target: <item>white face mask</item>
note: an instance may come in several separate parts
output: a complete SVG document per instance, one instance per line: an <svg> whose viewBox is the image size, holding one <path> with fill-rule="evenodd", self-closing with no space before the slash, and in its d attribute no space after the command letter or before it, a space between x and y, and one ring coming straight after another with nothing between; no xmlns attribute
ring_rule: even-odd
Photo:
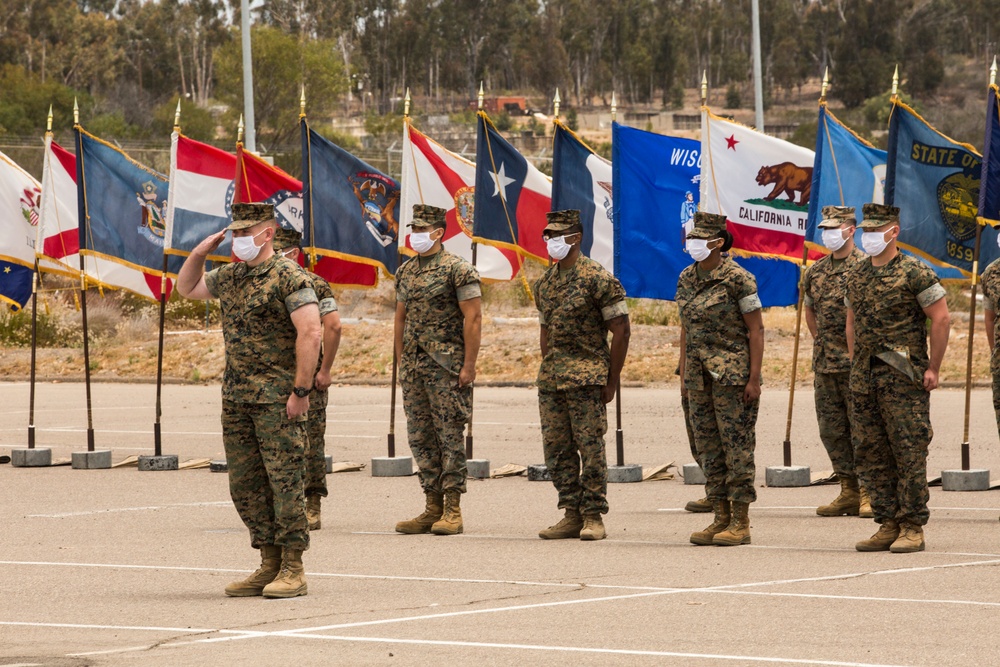
<svg viewBox="0 0 1000 667"><path fill-rule="evenodd" d="M824 229L822 232L822 242L825 247L833 252L840 250L845 244L847 239L844 237L842 229Z"/></svg>
<svg viewBox="0 0 1000 667"><path fill-rule="evenodd" d="M566 243L566 236L546 238L547 253L554 259L559 261L568 256L573 244Z"/></svg>
<svg viewBox="0 0 1000 667"><path fill-rule="evenodd" d="M434 246L435 240L430 237L433 232L414 232L410 234L410 241L411 247L419 254L427 253Z"/></svg>
<svg viewBox="0 0 1000 667"><path fill-rule="evenodd" d="M864 252L872 257L877 256L884 252L889 242L885 239L885 235L891 232L891 229L880 232L863 232L861 241Z"/></svg>
<svg viewBox="0 0 1000 667"><path fill-rule="evenodd" d="M687 239L686 244L686 248L688 253L697 263L706 260L711 255L711 251L708 247L709 240L704 239Z"/></svg>
<svg viewBox="0 0 1000 667"><path fill-rule="evenodd" d="M232 250L234 255L241 260L246 262L254 260L258 255L262 247L255 244L255 238L268 230L264 229L256 235L236 237L232 238Z"/></svg>

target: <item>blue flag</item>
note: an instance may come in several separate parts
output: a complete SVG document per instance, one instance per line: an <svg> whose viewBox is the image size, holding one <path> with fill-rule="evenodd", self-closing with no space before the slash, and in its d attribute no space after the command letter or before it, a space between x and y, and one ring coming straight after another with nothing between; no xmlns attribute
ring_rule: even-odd
<svg viewBox="0 0 1000 667"><path fill-rule="evenodd" d="M700 141L660 135L615 124L613 128L613 178L615 273L630 297L674 300L679 273L693 262L683 249L685 236L692 225L698 202L701 162ZM794 305L798 299L799 266L791 262L771 259L734 257L737 263L755 275L762 304L766 307Z"/></svg>
<svg viewBox="0 0 1000 667"><path fill-rule="evenodd" d="M80 217L80 254L98 259L96 266L97 281L110 286L124 288L146 297L158 299L161 295L161 280L164 258L165 217L168 192L168 177L135 161L124 153L80 128L77 133L78 148L77 175ZM176 272L183 262L183 257L171 256L168 272Z"/></svg>
<svg viewBox="0 0 1000 667"><path fill-rule="evenodd" d="M555 126L553 157L552 210L578 209L584 231L581 247L582 253L599 263L610 272L614 272L614 233L612 221L612 167L611 162L596 154L574 133L558 121Z"/></svg>
<svg viewBox="0 0 1000 667"><path fill-rule="evenodd" d="M302 139L304 223L303 246L306 252L378 266L389 276L394 275L398 264L398 248L400 187L396 181L316 133L302 121Z"/></svg>
<svg viewBox="0 0 1000 667"><path fill-rule="evenodd" d="M480 111L478 125L473 240L502 248L509 248L542 262L547 262L548 255L542 232L546 224L546 213L551 210L552 182L532 165L508 142L502 137L484 113Z"/></svg>
<svg viewBox="0 0 1000 667"><path fill-rule="evenodd" d="M980 194L978 205L978 212L981 217L994 222L1000 220L1000 90L995 84L990 86L987 103L987 118L984 145L984 153ZM980 253L981 258L979 266L984 269L988 262L981 261L984 256L982 247ZM981 245L986 241L985 233L981 241Z"/></svg>
<svg viewBox="0 0 1000 667"><path fill-rule="evenodd" d="M972 146L954 141L934 129L908 106L897 100L894 104L890 122L885 201L900 207L900 245L932 263L959 268L968 275L972 269L980 191L981 159ZM982 232L979 271L1000 255L996 230L987 227Z"/></svg>

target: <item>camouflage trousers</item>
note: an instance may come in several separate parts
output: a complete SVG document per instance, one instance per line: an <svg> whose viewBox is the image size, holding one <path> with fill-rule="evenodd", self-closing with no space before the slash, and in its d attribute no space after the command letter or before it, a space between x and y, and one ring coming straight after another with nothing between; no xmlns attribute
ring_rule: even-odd
<svg viewBox="0 0 1000 667"><path fill-rule="evenodd" d="M706 371L703 390L687 390L690 419L700 463L706 478L706 497L713 499L750 503L756 501L754 452L755 448L755 430L760 400L747 404L743 402L744 386L732 386L717 384Z"/></svg>
<svg viewBox="0 0 1000 667"><path fill-rule="evenodd" d="M834 471L840 479L856 480L854 447L851 437L850 409L851 403L851 393L849 387L850 371L839 373L814 373L814 389L815 407L819 428L820 438L830 458Z"/></svg>
<svg viewBox="0 0 1000 667"><path fill-rule="evenodd" d="M587 386L561 391L539 391L539 407L544 456L548 472L558 493L558 509L576 509L583 514L604 514L608 512L607 493L607 465L604 436L607 430L606 406L602 400L602 386Z"/></svg>
<svg viewBox="0 0 1000 667"><path fill-rule="evenodd" d="M993 401L998 427L998 431L1000 431L1000 373L994 373L992 377L992 389Z"/></svg>
<svg viewBox="0 0 1000 667"><path fill-rule="evenodd" d="M413 380L401 382L409 446L419 469L419 481L424 493L442 493L450 489L465 493L467 473L464 439L464 427L470 416L472 405L472 387L457 388L457 376L442 369L420 373Z"/></svg>
<svg viewBox="0 0 1000 667"><path fill-rule="evenodd" d="M686 429L690 450L694 461L701 467L701 460L697 450L694 434L691 424L690 413L690 403L687 395L682 395L681 400Z"/></svg>
<svg viewBox="0 0 1000 667"><path fill-rule="evenodd" d="M285 403L265 404L242 403L224 400L222 415L223 440L226 454L231 496L238 514L250 531L253 549L270 544L304 550L310 545L303 490L304 455L306 443L306 416L292 422L287 418Z"/></svg>
<svg viewBox="0 0 1000 667"><path fill-rule="evenodd" d="M888 519L904 520L917 525L925 525L929 519L926 458L933 433L929 416L929 393L902 374L887 366L872 362L867 393L852 392L852 429L857 471L861 484L868 490L875 519L879 524Z"/></svg>
<svg viewBox="0 0 1000 667"><path fill-rule="evenodd" d="M310 393L310 407L308 413L308 441L305 457L305 472L304 481L305 495L318 495L322 497L328 496L326 480L326 467L325 440L327 413L328 391L314 390Z"/></svg>

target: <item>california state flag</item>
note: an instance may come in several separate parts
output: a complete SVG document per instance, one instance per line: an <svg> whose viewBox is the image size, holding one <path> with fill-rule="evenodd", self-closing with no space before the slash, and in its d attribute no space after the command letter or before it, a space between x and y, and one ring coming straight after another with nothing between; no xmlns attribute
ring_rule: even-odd
<svg viewBox="0 0 1000 667"><path fill-rule="evenodd" d="M777 257L801 262L807 225L814 156L813 151L767 135L750 128L714 115L703 108L701 145L702 163L700 190L700 210L725 215L734 240L733 248L740 254Z"/></svg>
<svg viewBox="0 0 1000 667"><path fill-rule="evenodd" d="M415 129L407 122L404 129L403 161L400 210L401 226L398 237L400 252L411 256L415 254L409 246L409 225L412 221L412 206L418 204L431 205L445 209L447 225L442 244L447 251L472 262L472 238L476 175L476 164L450 151ZM511 280L520 269L520 259L515 251L477 243L475 263L482 279L497 281Z"/></svg>

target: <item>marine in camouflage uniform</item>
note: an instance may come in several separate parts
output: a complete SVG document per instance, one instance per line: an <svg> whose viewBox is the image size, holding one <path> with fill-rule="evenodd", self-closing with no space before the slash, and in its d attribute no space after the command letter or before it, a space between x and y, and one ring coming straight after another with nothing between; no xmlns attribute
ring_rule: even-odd
<svg viewBox="0 0 1000 667"><path fill-rule="evenodd" d="M307 518L309 530L321 529L321 498L328 496L326 476L325 436L327 424L328 390L330 382L330 371L339 346L341 335L341 325L336 300L328 281L311 271L308 275L318 299L320 318L323 331L323 340L313 388L310 397L307 425L308 439L305 458L305 475L304 482ZM288 259L297 263L300 253L301 234L295 230L279 229L273 242L274 252L280 252Z"/></svg>
<svg viewBox="0 0 1000 667"><path fill-rule="evenodd" d="M1000 307L1000 260L996 260L987 267L982 276L981 280L984 308L984 316L987 336L991 351L990 368L992 379L992 387L993 403L998 427L1000 431L1000 355L997 350L996 344L1000 330L1000 320L997 316L997 312Z"/></svg>
<svg viewBox="0 0 1000 667"><path fill-rule="evenodd" d="M396 277L397 304L395 334L409 445L419 468L419 480L426 497L425 511L415 519L397 523L396 530L403 533L457 534L464 531L459 499L466 490L466 455L463 440L464 425L469 421L472 405L472 386L480 341L481 313L481 291L479 274L471 264L440 247L446 226L445 209L417 204L413 210L411 242L417 234L430 234L434 246L399 267Z"/></svg>
<svg viewBox="0 0 1000 667"><path fill-rule="evenodd" d="M750 543L748 506L755 500L755 429L759 404L763 338L760 301L754 276L720 253L731 247L732 238L726 229L726 216L698 212L688 239L688 248L697 262L681 271L676 296L682 323L682 395L686 393L695 442L706 479L706 496L712 501L715 519L709 527L691 535L691 542L698 545L734 545ZM697 256L702 247L711 252L702 259Z"/></svg>
<svg viewBox="0 0 1000 667"><path fill-rule="evenodd" d="M923 528L929 518L926 458L933 433L929 417L929 392L938 385L938 372L948 339L949 319L944 290L931 268L895 249L899 226L898 207L873 204L863 205L863 247L872 256L856 264L847 277L848 334L853 353L850 380L852 395L852 431L858 476L870 494L874 520L881 525L876 535L855 545L861 551L911 552L924 549ZM931 318L931 349L928 355L927 319Z"/></svg>
<svg viewBox="0 0 1000 667"><path fill-rule="evenodd" d="M203 241L186 261L177 279L180 293L191 298L218 298L220 302L226 359L222 390L223 406L222 423L231 495L239 515L250 531L252 546L261 550L262 566L247 579L226 586L228 596L290 597L307 594L301 556L310 544L302 492L308 394L320 342L317 297L307 274L295 264L273 253L272 240L276 225L271 204L233 204L234 253L240 240L249 237L256 251L246 256L246 261L227 264L203 275L205 256L222 241L225 231ZM256 244L263 234L264 244Z"/></svg>
<svg viewBox="0 0 1000 667"><path fill-rule="evenodd" d="M814 398L820 436L841 485L841 492L832 503L816 508L819 516L859 515L863 506L855 468L854 446L851 437L850 410L850 361L846 337L846 308L844 300L847 273L865 257L854 245L855 207L827 206L822 209L823 217L818 226L826 239L828 235L836 248L831 247L832 252L809 267L805 273L802 286L807 324L813 338Z"/></svg>
<svg viewBox="0 0 1000 667"><path fill-rule="evenodd" d="M548 212L544 233L548 239L558 238L572 247L535 283L534 292L539 314L542 361L538 372L539 408L546 466L558 494L558 507L566 512L563 520L538 534L544 539L578 538L585 540L603 539L607 535L600 515L608 513L607 490L607 466L604 436L607 429L606 405L614 396L626 355L629 336L628 312L625 292L619 281L598 263L581 254L582 228L577 210ZM613 337L610 348L608 342L609 329Z"/></svg>

